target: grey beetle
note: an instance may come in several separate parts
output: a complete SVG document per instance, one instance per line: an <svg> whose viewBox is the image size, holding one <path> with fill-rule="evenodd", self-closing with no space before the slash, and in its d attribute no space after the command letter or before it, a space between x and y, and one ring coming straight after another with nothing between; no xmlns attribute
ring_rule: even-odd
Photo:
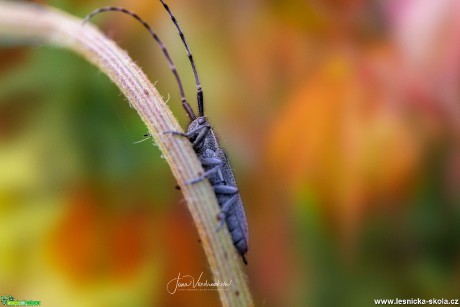
<svg viewBox="0 0 460 307"><path fill-rule="evenodd" d="M189 125L186 133L171 131L163 132L186 137L192 144L193 148L205 171L204 174L185 184L193 184L203 180L208 179L213 188L221 210L217 217L220 222L218 230L225 224L230 232L234 246L242 257L245 264L248 264L245 255L248 249L248 230L247 221L243 205L230 164L224 152L219 145L215 134L207 120L204 114L203 93L194 60L184 35L176 19L164 1L160 0L166 10L170 16L177 30L184 45L193 70L197 89L197 101L199 114L198 118L186 100L182 83L175 66L165 46L150 26L141 18L135 13L120 7L112 7L112 6L100 8L87 15L83 23L85 23L96 14L108 11L115 11L127 14L138 20L150 33L162 50L178 83L182 104L191 121Z"/></svg>

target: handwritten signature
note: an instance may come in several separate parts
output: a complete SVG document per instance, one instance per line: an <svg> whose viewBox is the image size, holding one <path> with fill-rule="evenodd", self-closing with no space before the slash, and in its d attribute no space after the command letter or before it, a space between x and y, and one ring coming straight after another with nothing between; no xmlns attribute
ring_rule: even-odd
<svg viewBox="0 0 460 307"><path fill-rule="evenodd" d="M229 287L233 281L227 282L216 281L211 283L209 283L206 279L203 283L201 280L203 273L203 271L199 276L197 280L191 275L183 275L182 277L180 271L177 277L168 282L167 286L167 290L170 294L174 294L177 291L193 289L198 290L224 290L225 287Z"/></svg>

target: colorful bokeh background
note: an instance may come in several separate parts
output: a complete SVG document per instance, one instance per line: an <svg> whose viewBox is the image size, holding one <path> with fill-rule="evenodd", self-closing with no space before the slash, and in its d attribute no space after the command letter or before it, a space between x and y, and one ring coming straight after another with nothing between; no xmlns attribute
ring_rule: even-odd
<svg viewBox="0 0 460 307"><path fill-rule="evenodd" d="M394 0L390 1L336 0L246 1L177 0L168 2L182 26L195 57L205 93L206 112L229 155L245 203L250 233L247 273L257 306L372 306L377 298L460 298L460 2L453 0ZM151 141L135 144L147 130L115 86L98 70L70 51L39 45L24 47L0 41L0 292L21 299L41 300L43 306L219 306L218 292L178 292L171 296L165 285L179 273L212 278L190 216L166 162ZM129 53L151 78L185 128L188 122L180 102L176 83L157 45L137 21L117 13L107 13L92 20ZM133 10L146 19L164 40L184 82L189 101L195 102L194 78L178 35L159 1L97 0L44 0L35 2L52 5L82 18L96 8L114 4Z"/></svg>

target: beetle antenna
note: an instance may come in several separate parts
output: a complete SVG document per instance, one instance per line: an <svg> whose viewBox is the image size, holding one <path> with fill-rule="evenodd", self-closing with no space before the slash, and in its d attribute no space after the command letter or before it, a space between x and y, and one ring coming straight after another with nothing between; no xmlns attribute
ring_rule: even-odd
<svg viewBox="0 0 460 307"><path fill-rule="evenodd" d="M193 57L189 47L185 39L185 37L175 17L170 10L167 4L162 0L160 0L164 7L167 11L171 18L171 19L176 27L183 43L186 49L188 57L192 67L196 83L197 91L197 100L199 112L199 116L204 116L204 115L203 93L202 89Z"/></svg>
<svg viewBox="0 0 460 307"><path fill-rule="evenodd" d="M112 11L121 12L131 16L140 22L150 33L154 39L158 44L162 50L165 57L169 64L170 68L174 75L178 84L181 97L181 101L183 106L191 120L197 119L191 107L186 100L183 86L175 65L174 64L166 48L166 47L153 30L146 22L135 13L124 8L120 7L115 7L109 6L107 7L100 8L92 12L86 16L83 22L83 25L87 23L92 17L98 14L103 12Z"/></svg>

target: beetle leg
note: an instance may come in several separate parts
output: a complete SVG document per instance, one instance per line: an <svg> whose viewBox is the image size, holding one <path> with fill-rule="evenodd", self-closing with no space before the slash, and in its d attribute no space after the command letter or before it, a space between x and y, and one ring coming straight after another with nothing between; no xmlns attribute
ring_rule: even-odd
<svg viewBox="0 0 460 307"><path fill-rule="evenodd" d="M210 126L208 125L203 125L205 126L200 126L186 133L176 131L168 130L164 131L163 134L169 134L178 135L189 138L196 133L201 130L206 128L210 128ZM146 136L148 135L143 135Z"/></svg>
<svg viewBox="0 0 460 307"><path fill-rule="evenodd" d="M199 182L203 180L213 173L218 172L219 178L222 178L222 173L220 169L220 165L223 164L221 160L217 158L202 158L201 162L203 166L214 166L214 167L208 170L202 175L197 178L190 181L187 181L186 184L193 184Z"/></svg>
<svg viewBox="0 0 460 307"><path fill-rule="evenodd" d="M190 138L198 129L198 128L196 129L191 131L187 133L180 132L176 131L168 130L163 132L163 134L169 134L181 136L186 138Z"/></svg>
<svg viewBox="0 0 460 307"><path fill-rule="evenodd" d="M197 137L196 138L193 142L192 144L193 148L196 148L198 144L200 144L205 138L210 128L210 126L203 126L205 127L200 127L201 131L199 132Z"/></svg>
<svg viewBox="0 0 460 307"><path fill-rule="evenodd" d="M224 194L230 195L238 193L238 189L235 187L227 185L214 185L213 188L215 193Z"/></svg>
<svg viewBox="0 0 460 307"><path fill-rule="evenodd" d="M223 182L225 182L222 172L222 171L219 167L218 172L219 179Z"/></svg>
<svg viewBox="0 0 460 307"><path fill-rule="evenodd" d="M163 134L171 134L180 136L185 137L189 138L187 137L189 137L188 134L182 132L167 130L168 131L164 131Z"/></svg>
<svg viewBox="0 0 460 307"><path fill-rule="evenodd" d="M235 194L227 200L225 202L222 206L221 209L221 213L223 213L225 215L229 212L232 204L237 200L238 194Z"/></svg>
<svg viewBox="0 0 460 307"><path fill-rule="evenodd" d="M205 166L221 165L223 163L222 160L221 160L217 158L203 158L201 161L202 165ZM223 177L222 171L219 167L218 171L218 175L221 182L225 182L225 181Z"/></svg>
<svg viewBox="0 0 460 307"><path fill-rule="evenodd" d="M202 158L201 161L202 166L218 166L222 165L223 161L217 158ZM222 181L220 182L224 182L223 176L221 168L218 168L217 171L219 178Z"/></svg>
<svg viewBox="0 0 460 307"><path fill-rule="evenodd" d="M218 227L217 230L218 231L222 228L225 223L226 217L230 209L232 204L237 200L238 194L236 194L231 197L222 205L221 210L217 217L220 222Z"/></svg>
<svg viewBox="0 0 460 307"><path fill-rule="evenodd" d="M201 164L204 166L211 166L218 165L222 164L222 160L221 160L217 158L202 158L201 160Z"/></svg>
<svg viewBox="0 0 460 307"><path fill-rule="evenodd" d="M205 172L204 174L192 180L186 182L187 185L192 184L198 183L206 178L210 175L214 173L219 171L220 169L220 165L218 165L214 167Z"/></svg>

